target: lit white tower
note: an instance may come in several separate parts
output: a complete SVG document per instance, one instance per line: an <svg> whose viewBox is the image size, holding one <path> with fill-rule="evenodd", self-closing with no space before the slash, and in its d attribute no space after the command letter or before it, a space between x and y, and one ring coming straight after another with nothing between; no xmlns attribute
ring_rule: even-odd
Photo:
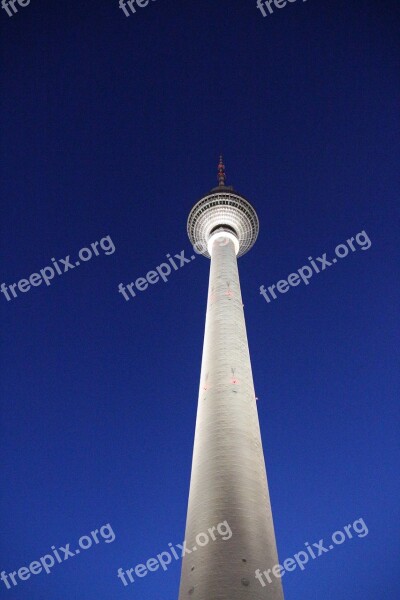
<svg viewBox="0 0 400 600"><path fill-rule="evenodd" d="M256 212L247 200L225 184L225 170L221 156L218 171L218 186L196 204L190 213L187 227L190 240L211 261L207 309L190 488L185 538L188 549L198 548L183 557L179 600L283 600L282 583L274 575L264 588L254 576L257 569L269 569L278 564L276 545L248 345L237 264L237 258L247 252L254 244L260 228ZM224 540L219 536L200 548L195 536L226 520L232 532L232 538Z"/></svg>

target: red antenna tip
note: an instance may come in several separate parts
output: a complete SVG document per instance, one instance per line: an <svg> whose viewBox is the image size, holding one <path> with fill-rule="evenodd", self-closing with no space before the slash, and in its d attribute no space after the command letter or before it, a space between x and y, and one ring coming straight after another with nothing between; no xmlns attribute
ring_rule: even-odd
<svg viewBox="0 0 400 600"><path fill-rule="evenodd" d="M225 166L223 162L223 158L221 154L219 161L218 168L218 180L219 186L225 186L226 180Z"/></svg>

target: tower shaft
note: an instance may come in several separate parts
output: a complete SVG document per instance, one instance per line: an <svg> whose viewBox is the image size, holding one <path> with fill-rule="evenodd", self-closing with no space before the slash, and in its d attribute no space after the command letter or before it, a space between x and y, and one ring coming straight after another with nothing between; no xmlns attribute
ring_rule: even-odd
<svg viewBox="0 0 400 600"><path fill-rule="evenodd" d="M198 548L183 558L179 600L284 600L280 580L275 577L264 588L255 577L256 569L269 569L278 563L275 538L250 360L235 248L232 234L212 234L209 244L211 262L206 320L189 499L185 538L188 549ZM195 537L226 521L232 533L228 540L214 532L215 541L208 532L209 542L200 548Z"/></svg>

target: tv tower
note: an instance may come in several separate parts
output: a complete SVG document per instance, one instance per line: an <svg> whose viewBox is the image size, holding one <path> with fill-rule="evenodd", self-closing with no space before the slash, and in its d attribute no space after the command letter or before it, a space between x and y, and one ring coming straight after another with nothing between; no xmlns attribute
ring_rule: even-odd
<svg viewBox="0 0 400 600"><path fill-rule="evenodd" d="M207 308L190 487L185 537L187 549L196 548L196 535L226 520L232 532L230 540L219 537L183 556L179 600L283 600L282 582L276 576L264 588L255 577L255 571L260 568L270 569L279 564L258 417L237 264L237 258L246 253L255 243L260 228L256 211L245 198L226 185L225 167L221 156L218 167L218 186L197 202L189 214L187 229L190 240L200 253L211 259Z"/></svg>

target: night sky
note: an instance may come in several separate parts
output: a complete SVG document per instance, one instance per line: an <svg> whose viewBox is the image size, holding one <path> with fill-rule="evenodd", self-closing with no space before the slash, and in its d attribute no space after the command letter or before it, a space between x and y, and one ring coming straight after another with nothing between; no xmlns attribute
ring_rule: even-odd
<svg viewBox="0 0 400 600"><path fill-rule="evenodd" d="M126 301L117 286L134 282L176 254L193 255L186 233L186 219L193 204L216 184L218 154L224 154L228 183L250 200L260 217L260 235L253 249L238 261L280 562L362 517L370 532L362 538L356 536L283 577L285 600L397 600L400 596L398 477L399 458L398 293L399 117L399 4L397 0L297 0L263 17L254 0L156 0L126 17L117 0L75 1L33 0L10 17L1 9L1 283L8 287L1 294L1 415L0 572L13 573L68 543L74 551L80 538L109 523L114 534L77 555L8 589L0 579L0 597L21 600L177 600L181 562L174 559L167 571L152 572L125 587L117 576L118 568L129 569L183 541L188 494L207 293L209 261L200 255ZM260 294L260 285L271 286L326 253L328 261L335 257L335 247L364 231L371 243L354 251L268 303ZM52 280L26 280L47 267L54 268Z"/></svg>

